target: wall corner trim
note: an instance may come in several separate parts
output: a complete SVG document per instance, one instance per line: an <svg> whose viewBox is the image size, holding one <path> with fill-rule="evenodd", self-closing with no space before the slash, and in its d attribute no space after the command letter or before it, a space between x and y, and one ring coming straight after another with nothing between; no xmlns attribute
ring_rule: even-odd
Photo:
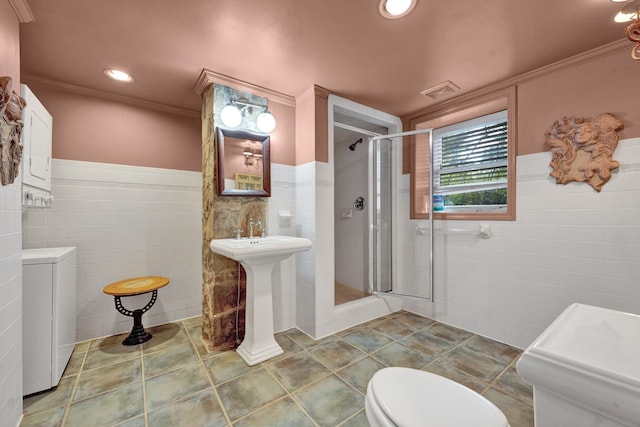
<svg viewBox="0 0 640 427"><path fill-rule="evenodd" d="M20 23L29 23L35 21L35 17L27 1L28 0L8 0L8 1L17 17Z"/></svg>
<svg viewBox="0 0 640 427"><path fill-rule="evenodd" d="M201 97L206 89L209 85L216 83L259 96L264 97L271 101L293 107L297 106L295 97L244 81L206 69L203 69L194 87L194 91Z"/></svg>

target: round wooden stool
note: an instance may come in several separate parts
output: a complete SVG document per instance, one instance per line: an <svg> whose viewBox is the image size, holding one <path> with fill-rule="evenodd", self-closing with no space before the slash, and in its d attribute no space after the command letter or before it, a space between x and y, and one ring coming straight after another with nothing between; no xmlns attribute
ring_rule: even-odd
<svg viewBox="0 0 640 427"><path fill-rule="evenodd" d="M134 319L133 327L128 337L123 341L123 345L130 346L144 343L152 338L151 334L146 332L142 324L142 315L150 309L154 304L157 298L157 290L169 284L169 278L158 276L146 276L122 280L108 285L104 287L103 293L114 296L116 309L121 313ZM121 302L121 297L126 296L131 296L148 293L152 292L151 298L145 307L131 311L124 308Z"/></svg>

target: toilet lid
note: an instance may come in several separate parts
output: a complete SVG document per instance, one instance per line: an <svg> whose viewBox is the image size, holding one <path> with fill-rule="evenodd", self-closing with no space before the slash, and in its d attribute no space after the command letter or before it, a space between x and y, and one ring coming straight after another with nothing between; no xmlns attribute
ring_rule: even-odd
<svg viewBox="0 0 640 427"><path fill-rule="evenodd" d="M464 386L446 378L427 372L407 368L391 367L379 370L375 373L370 382L370 391L375 401L389 419L398 426L408 427L419 426L458 427L463 426L486 427L509 427L505 415L495 405L479 394Z"/></svg>

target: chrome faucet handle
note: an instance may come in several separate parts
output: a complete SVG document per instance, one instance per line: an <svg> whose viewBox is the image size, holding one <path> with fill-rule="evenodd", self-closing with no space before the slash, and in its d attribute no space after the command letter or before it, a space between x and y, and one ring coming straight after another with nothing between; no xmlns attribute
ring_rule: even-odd
<svg viewBox="0 0 640 427"><path fill-rule="evenodd" d="M264 237L264 228L261 221L259 221L254 225L257 225L260 232L260 236L261 238Z"/></svg>
<svg viewBox="0 0 640 427"><path fill-rule="evenodd" d="M241 239L241 234L242 230L241 229L237 229L233 231L234 235L234 239L238 240Z"/></svg>
<svg viewBox="0 0 640 427"><path fill-rule="evenodd" d="M256 224L254 223L252 218L250 218L249 221L249 227L248 225L249 231L249 238L252 239L253 239L253 228Z"/></svg>

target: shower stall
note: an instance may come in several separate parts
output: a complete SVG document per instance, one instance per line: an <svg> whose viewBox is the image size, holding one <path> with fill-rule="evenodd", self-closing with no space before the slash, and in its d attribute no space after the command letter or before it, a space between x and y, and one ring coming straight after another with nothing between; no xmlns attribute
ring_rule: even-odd
<svg viewBox="0 0 640 427"><path fill-rule="evenodd" d="M433 239L430 220L411 220L409 213L409 175L402 175L402 149L405 142L413 143L412 136L426 131L398 133L399 127L391 129L371 115L363 114L362 110L334 106L332 119L334 188L334 267L335 271L334 302L337 306L377 295L399 295L432 298L431 268Z"/></svg>

